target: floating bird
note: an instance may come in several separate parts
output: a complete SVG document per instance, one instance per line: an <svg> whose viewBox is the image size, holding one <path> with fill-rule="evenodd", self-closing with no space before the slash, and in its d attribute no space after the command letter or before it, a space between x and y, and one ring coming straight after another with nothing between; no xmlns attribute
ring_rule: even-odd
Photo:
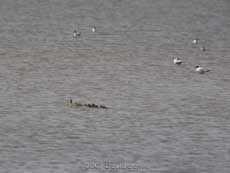
<svg viewBox="0 0 230 173"><path fill-rule="evenodd" d="M100 105L100 108L107 109L108 109L106 106L102 105Z"/></svg>
<svg viewBox="0 0 230 173"><path fill-rule="evenodd" d="M71 107L73 104L72 99L68 100L66 100L65 105L66 106L67 106Z"/></svg>
<svg viewBox="0 0 230 173"><path fill-rule="evenodd" d="M202 68L203 67L197 66L195 68L196 72L201 73L199 74L204 74L206 72L210 71L210 70Z"/></svg>
<svg viewBox="0 0 230 173"><path fill-rule="evenodd" d="M194 39L193 42L193 44L198 44L198 39Z"/></svg>
<svg viewBox="0 0 230 173"><path fill-rule="evenodd" d="M92 32L96 32L96 28L95 25L92 29Z"/></svg>
<svg viewBox="0 0 230 173"><path fill-rule="evenodd" d="M74 30L73 33L73 37L75 38L80 37L81 33L80 31Z"/></svg>
<svg viewBox="0 0 230 173"><path fill-rule="evenodd" d="M179 58L175 58L173 62L173 63L178 65L182 64L182 60Z"/></svg>
<svg viewBox="0 0 230 173"><path fill-rule="evenodd" d="M82 104L77 102L76 101L73 105L76 107L78 107L82 106Z"/></svg>
<svg viewBox="0 0 230 173"><path fill-rule="evenodd" d="M92 107L98 108L98 106L94 104L92 104Z"/></svg>
<svg viewBox="0 0 230 173"><path fill-rule="evenodd" d="M200 49L200 50L205 51L206 51L206 49L203 45Z"/></svg>

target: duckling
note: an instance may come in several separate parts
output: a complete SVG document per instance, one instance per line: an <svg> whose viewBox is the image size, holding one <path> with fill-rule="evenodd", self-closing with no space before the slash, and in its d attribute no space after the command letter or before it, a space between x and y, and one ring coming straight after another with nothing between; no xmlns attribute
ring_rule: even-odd
<svg viewBox="0 0 230 173"><path fill-rule="evenodd" d="M99 107L95 104L92 104L92 107L97 108Z"/></svg>
<svg viewBox="0 0 230 173"><path fill-rule="evenodd" d="M108 109L106 106L102 105L100 105L100 108L107 109Z"/></svg>
<svg viewBox="0 0 230 173"><path fill-rule="evenodd" d="M73 105L76 107L78 107L82 106L82 104L77 102L76 101Z"/></svg>
<svg viewBox="0 0 230 173"><path fill-rule="evenodd" d="M92 105L90 104L88 104L88 107L92 107Z"/></svg>
<svg viewBox="0 0 230 173"><path fill-rule="evenodd" d="M174 64L178 65L182 64L182 60L179 58L175 58L173 62L174 62Z"/></svg>

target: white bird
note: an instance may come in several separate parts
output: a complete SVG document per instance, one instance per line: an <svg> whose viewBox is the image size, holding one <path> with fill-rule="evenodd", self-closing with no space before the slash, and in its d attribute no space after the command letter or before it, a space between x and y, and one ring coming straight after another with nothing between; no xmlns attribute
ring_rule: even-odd
<svg viewBox="0 0 230 173"><path fill-rule="evenodd" d="M198 44L198 39L194 39L193 42L193 44Z"/></svg>
<svg viewBox="0 0 230 173"><path fill-rule="evenodd" d="M80 37L81 33L80 31L74 30L73 32L73 36L74 38L79 37Z"/></svg>
<svg viewBox="0 0 230 173"><path fill-rule="evenodd" d="M92 30L92 32L96 32L96 27L93 27Z"/></svg>
<svg viewBox="0 0 230 173"><path fill-rule="evenodd" d="M173 62L175 62L173 63L179 65L182 64L182 60L179 58L175 58Z"/></svg>
<svg viewBox="0 0 230 173"><path fill-rule="evenodd" d="M195 68L196 72L201 73L199 74L204 74L206 72L210 71L210 70L202 68L203 67L197 66Z"/></svg>

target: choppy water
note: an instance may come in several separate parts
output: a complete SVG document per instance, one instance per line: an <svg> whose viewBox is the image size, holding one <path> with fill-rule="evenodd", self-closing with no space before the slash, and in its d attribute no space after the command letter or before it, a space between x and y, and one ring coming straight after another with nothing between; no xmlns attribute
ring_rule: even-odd
<svg viewBox="0 0 230 173"><path fill-rule="evenodd" d="M156 1L144 0L0 0L0 140L0 171L5 173L36 172L63 172L80 173L103 172L120 173L124 172L201 173L228 173L230 169L230 37L230 3L226 0L162 0ZM75 109L64 107L64 101L69 98L86 103L103 104L111 108L107 110L84 108ZM116 169L103 163L112 162L113 166L137 164L142 168L134 169ZM209 68L211 72L203 75L197 74L193 71L196 64ZM185 63L181 66L171 65L174 57L180 57ZM83 33L79 39L72 39L72 31L77 28ZM200 38L198 46L192 44L193 38ZM203 45L208 49L203 52L198 47ZM98 29L95 33L91 32L93 25Z"/></svg>

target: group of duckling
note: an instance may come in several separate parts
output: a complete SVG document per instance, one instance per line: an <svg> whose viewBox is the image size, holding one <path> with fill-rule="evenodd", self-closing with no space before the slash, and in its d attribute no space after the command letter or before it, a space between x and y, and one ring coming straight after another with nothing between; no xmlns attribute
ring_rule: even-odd
<svg viewBox="0 0 230 173"><path fill-rule="evenodd" d="M204 69L203 67L197 66L195 67L195 71L201 74L205 74L203 73L210 71L209 69ZM174 64L177 65L181 65L182 64L182 60L179 58L175 58L173 61ZM194 39L193 42L193 44L198 44L199 39ZM206 49L203 45L200 49L203 51L206 51Z"/></svg>
<svg viewBox="0 0 230 173"><path fill-rule="evenodd" d="M70 99L65 102L65 106L77 108L79 107L83 107L96 108L107 109L109 108L103 105L89 104L83 104L79 102L74 102L72 101L74 100Z"/></svg>

